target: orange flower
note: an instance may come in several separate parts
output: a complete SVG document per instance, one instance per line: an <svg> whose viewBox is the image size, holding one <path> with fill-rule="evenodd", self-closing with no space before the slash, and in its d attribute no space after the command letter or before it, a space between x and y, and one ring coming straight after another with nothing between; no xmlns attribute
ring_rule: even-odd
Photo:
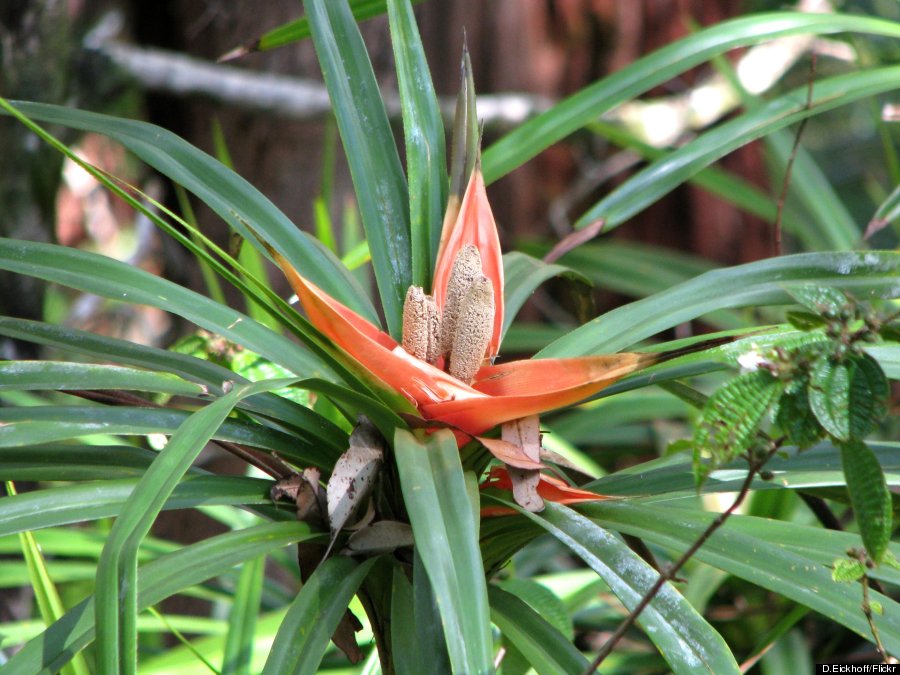
<svg viewBox="0 0 900 675"><path fill-rule="evenodd" d="M631 353L561 359L530 359L495 365L486 362L477 372L471 384L461 381L440 368L441 362L432 365L409 354L390 336L327 294L302 276L277 252L273 253L300 301L311 323L358 363L360 367L408 399L424 419L443 422L472 436L479 435L502 423L574 404L592 395L626 375L656 362L659 355ZM433 294L440 310L446 303L447 280L457 253L468 244L476 245L481 255L484 275L489 279L494 290L495 312L492 332L486 356L491 360L498 352L503 320L503 270L498 236L480 171L476 170L472 175L454 225L442 238L434 275Z"/></svg>
<svg viewBox="0 0 900 675"><path fill-rule="evenodd" d="M523 360L497 365L492 363L499 350L503 320L503 267L498 235L479 167L473 171L457 214L449 213L441 239L431 293L440 313L447 305L452 270L461 250L473 245L480 255L481 272L493 291L493 318L487 317L490 329L483 355L477 354L472 382L463 381L444 371L447 359L440 355L431 363L412 355L388 335L305 279L276 252L271 251L294 289L311 323L358 364L359 369L405 397L423 418L454 428L461 443L499 426L504 424L504 435L527 417L532 440L510 443L505 440L481 439L486 448L511 468L493 470L487 485L499 487L517 486L517 500L527 508L540 510L541 497L565 503L604 497L573 488L559 480L540 473L538 414L579 402L634 371L657 362L659 355L630 353L562 359Z"/></svg>

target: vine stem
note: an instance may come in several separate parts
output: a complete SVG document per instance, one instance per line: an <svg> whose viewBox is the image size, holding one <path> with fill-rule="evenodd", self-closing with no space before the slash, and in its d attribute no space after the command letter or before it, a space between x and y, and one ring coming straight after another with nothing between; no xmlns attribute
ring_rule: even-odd
<svg viewBox="0 0 900 675"><path fill-rule="evenodd" d="M634 624L642 612L658 593L664 584L672 580L682 568L706 542L727 520L743 502L749 493L753 480L762 468L780 448L784 439L773 441L772 446L763 457L751 463L746 477L736 498L729 508L718 515L676 562L660 575L654 583L602 647L594 660L584 674L589 675L595 672L625 634Z"/></svg>
<svg viewBox="0 0 900 675"><path fill-rule="evenodd" d="M788 190L790 185L793 167L799 148L801 138L809 117L804 117L798 125L790 155L787 162L781 190L777 203L776 217L774 225L774 255L779 257L782 253L782 218ZM812 50L809 70L806 109L811 109L813 105L813 90L816 71L816 52Z"/></svg>

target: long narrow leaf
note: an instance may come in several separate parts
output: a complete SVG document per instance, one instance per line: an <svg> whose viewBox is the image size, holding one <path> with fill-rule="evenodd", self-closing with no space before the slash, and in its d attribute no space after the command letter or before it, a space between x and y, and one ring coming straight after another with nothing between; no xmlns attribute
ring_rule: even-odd
<svg viewBox="0 0 900 675"><path fill-rule="evenodd" d="M715 161L744 144L810 116L894 89L900 73L900 66L891 66L833 77L816 83L811 107L807 107L806 85L745 113L703 134L696 139L652 164L631 178L583 214L576 223L575 227L583 227L598 220L603 220L607 231L619 225Z"/></svg>
<svg viewBox="0 0 900 675"><path fill-rule="evenodd" d="M310 534L308 526L295 522L266 524L220 535L162 557L141 567L137 580L139 609L143 609L196 584L224 573L237 564L294 543L317 536ZM95 601L93 597L80 603L38 637L29 641L27 645L7 662L5 669L21 675L50 675L56 672L78 652L91 642L95 633L94 621Z"/></svg>
<svg viewBox="0 0 900 675"><path fill-rule="evenodd" d="M696 559L792 599L817 611L868 639L872 637L868 623L860 607L860 589L854 585L838 583L832 580L828 566L804 553L779 545L768 538L774 533L780 533L780 538L801 542L838 533L771 520L746 516L732 516L723 528L711 537L695 555ZM680 551L687 549L716 515L685 508L675 508L670 504L663 506L642 505L633 501L609 500L580 509L599 525L634 535L653 543ZM894 653L900 649L900 604L888 597L870 590L872 600L880 603L884 609L884 614L873 614L873 620L889 653ZM831 560L842 554L845 549L835 548Z"/></svg>
<svg viewBox="0 0 900 675"><path fill-rule="evenodd" d="M900 290L897 280L900 275L900 253L886 251L860 253L817 253L786 256L708 272L660 293L613 310L558 339L539 353L539 357L546 358L615 352L664 330L716 310L736 307L794 303L791 296L784 290L784 286L796 281L844 289L858 298L897 297Z"/></svg>
<svg viewBox="0 0 900 675"><path fill-rule="evenodd" d="M55 487L0 499L0 536L25 531L118 516L137 483L137 479L120 479ZM163 508L171 510L218 505L258 505L271 505L270 491L272 481L240 477L189 475L175 489ZM294 520L296 515L284 509L267 508L265 512L271 519Z"/></svg>
<svg viewBox="0 0 900 675"><path fill-rule="evenodd" d="M740 673L734 657L723 639L671 584L666 584L639 617L638 621L675 673ZM521 513L544 528L578 555L607 583L612 591L628 609L632 609L658 578L659 573L628 548L626 544L581 515L563 505L548 503L541 514L533 514L517 509ZM499 499L509 507L514 504Z"/></svg>
<svg viewBox="0 0 900 675"><path fill-rule="evenodd" d="M78 406L36 406L0 409L0 447L12 447L46 443L101 433L126 435L171 434L190 417L190 412L165 408ZM276 452L301 465L307 463L324 468L330 468L337 455L326 450L319 443L299 439L295 436L266 427L237 420L228 420L219 426L213 436L217 439L259 447Z"/></svg>
<svg viewBox="0 0 900 675"><path fill-rule="evenodd" d="M15 102L16 108L32 119L105 135L120 143L146 163L196 195L249 242L265 254L262 245L246 226L248 222L269 243L279 250L292 265L319 286L370 320L377 320L376 311L359 285L333 255L313 238L300 230L251 184L207 154L199 150L169 131L148 123L39 103Z"/></svg>
<svg viewBox="0 0 900 675"><path fill-rule="evenodd" d="M54 245L0 238L0 269L26 274L112 299L152 306L174 313L230 340L237 342L300 375L335 378L334 374L311 353L239 312L217 303L201 295L133 266L96 254Z"/></svg>
<svg viewBox="0 0 900 675"><path fill-rule="evenodd" d="M421 40L416 26L411 0L388 0L387 5L402 108L409 189L410 230L413 284L429 290L432 274L432 263L436 259L440 237L440 228L447 198L448 182L446 163L445 135L441 115Z"/></svg>
<svg viewBox="0 0 900 675"><path fill-rule="evenodd" d="M221 425L239 400L253 394L286 385L291 381L275 380L240 386L192 416L184 422L139 482L112 529L97 568L96 606L99 664L101 672L136 673L137 661L136 619L138 610L137 587L137 548L181 478Z"/></svg>
<svg viewBox="0 0 900 675"><path fill-rule="evenodd" d="M412 280L410 236L407 186L389 123L369 59L357 25L345 0L303 0L313 40L335 113L356 192L360 212L372 255L373 266L389 331L397 340L400 336L403 301Z"/></svg>
<svg viewBox="0 0 900 675"><path fill-rule="evenodd" d="M175 375L115 366L48 361L0 361L0 389L29 390L111 389L154 392L186 396L198 396L208 392L204 387L186 381Z"/></svg>
<svg viewBox="0 0 900 675"><path fill-rule="evenodd" d="M844 14L783 13L758 14L720 23L660 49L577 93L508 134L485 151L483 161L485 180L489 183L505 175L548 147L622 103L655 87L714 56L732 49L791 35L851 32L900 37L900 24L880 19Z"/></svg>
<svg viewBox="0 0 900 675"><path fill-rule="evenodd" d="M454 436L449 431L439 431L427 437L424 442L409 432L397 430L394 444L403 495L413 529L417 550L427 572L437 601L452 666L455 672L486 673L492 670L492 651L486 586L477 533Z"/></svg>
<svg viewBox="0 0 900 675"><path fill-rule="evenodd" d="M149 369L161 369L203 385L214 395L222 395L223 382L247 383L246 379L228 369L211 362L191 356L62 326L10 317L0 317L0 335L28 341L105 361L113 360L118 363ZM346 446L347 434L330 422L310 409L282 397L266 392L243 400L238 407L275 419L306 437L313 438L333 449L342 451Z"/></svg>
<svg viewBox="0 0 900 675"><path fill-rule="evenodd" d="M496 586L492 585L488 587L492 618L502 633L526 658L534 669L541 675L555 675L564 673L581 674L587 670L589 664L582 654L575 648L569 640L526 603L514 595Z"/></svg>
<svg viewBox="0 0 900 675"><path fill-rule="evenodd" d="M329 641L354 594L377 559L373 558L361 563L345 557L337 556L322 563L304 584L280 626L264 668L263 675L311 674L316 673Z"/></svg>

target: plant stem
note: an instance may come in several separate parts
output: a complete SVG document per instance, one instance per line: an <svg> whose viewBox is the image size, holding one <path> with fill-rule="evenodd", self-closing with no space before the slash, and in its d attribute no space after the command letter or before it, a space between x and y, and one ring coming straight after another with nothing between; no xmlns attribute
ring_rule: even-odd
<svg viewBox="0 0 900 675"><path fill-rule="evenodd" d="M584 672L588 675L596 671L618 642L634 624L642 612L666 583L674 579L678 572L705 543L727 520L743 502L749 493L753 480L761 469L782 445L784 439L778 439L772 443L770 450L761 458L750 464L747 475L736 498L729 508L717 516L697 539L673 565L660 575L651 587L603 646L589 668Z"/></svg>

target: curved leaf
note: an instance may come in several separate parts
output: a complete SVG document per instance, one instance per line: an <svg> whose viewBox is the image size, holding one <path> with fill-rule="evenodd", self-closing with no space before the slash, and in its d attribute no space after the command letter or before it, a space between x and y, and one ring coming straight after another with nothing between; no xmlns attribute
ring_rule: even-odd
<svg viewBox="0 0 900 675"><path fill-rule="evenodd" d="M330 639L353 596L377 558L372 558L360 564L349 558L337 556L322 563L303 585L279 628L264 668L263 675L311 674L317 671Z"/></svg>
<svg viewBox="0 0 900 675"><path fill-rule="evenodd" d="M664 330L719 309L749 306L792 303L793 299L784 288L796 282L841 288L861 299L877 297L897 297L900 292L900 253L889 251L818 253L794 255L764 260L705 273L660 293L613 310L572 331L549 345L536 356L543 358L567 357L615 352Z"/></svg>
<svg viewBox="0 0 900 675"><path fill-rule="evenodd" d="M900 37L900 24L880 19L842 14L822 14L781 12L759 14L723 22L659 49L611 75L582 90L509 133L484 152L483 164L486 181L491 182L505 175L543 150L627 100L644 93L712 57L732 49L791 35L854 32Z"/></svg>
<svg viewBox="0 0 900 675"><path fill-rule="evenodd" d="M0 536L26 531L117 516L137 483L137 479L120 479L63 486L34 491L12 497L0 498ZM295 514L284 509L264 508L272 503L269 491L273 482L265 480L228 476L189 475L180 482L164 505L165 510L192 508L203 505L256 505L253 510L261 510L272 519L295 520Z"/></svg>
<svg viewBox="0 0 900 675"><path fill-rule="evenodd" d="M554 277L563 276L573 281L589 286L591 282L586 277L577 271L558 264L548 264L538 259L517 251L513 251L503 255L504 279L504 294L505 312L502 330L504 335L520 309L537 288L546 281Z"/></svg>
<svg viewBox="0 0 900 675"><path fill-rule="evenodd" d="M45 443L101 433L126 435L171 434L192 414L188 411L165 408L111 407L88 406L37 406L0 409L0 447L12 447ZM277 452L285 458L303 465L308 463L328 469L336 458L336 454L311 441L259 425L237 420L226 420L214 434L214 438L258 447Z"/></svg>
<svg viewBox="0 0 900 675"><path fill-rule="evenodd" d="M221 395L224 382L244 383L249 381L228 369L211 362L191 356L62 326L10 317L0 317L0 335L11 337L103 360L150 369L162 369L206 386L213 395ZM248 398L238 404L239 408L261 414L278 421L306 437L313 438L337 451L346 447L347 434L331 422L308 408L271 393L265 392Z"/></svg>
<svg viewBox="0 0 900 675"><path fill-rule="evenodd" d="M851 585L835 583L831 576L830 562L845 550L847 539L859 541L856 536L751 516L733 516L695 554L696 559L807 606L868 639L872 639L869 625L860 607L860 590ZM579 510L600 525L639 537L649 542L681 551L690 546L716 515L687 508L674 508L671 502L662 506L651 506L624 500L609 500L583 506ZM893 653L900 649L900 604L884 595L870 590L871 599L882 604L885 613L873 617L887 651ZM820 540L833 542L825 545L832 551L830 560L815 556L803 547ZM784 541L795 542L796 546L784 545Z"/></svg>
<svg viewBox="0 0 900 675"><path fill-rule="evenodd" d="M345 0L304 0L304 6L310 25L313 40L332 103L349 165L361 216L372 255L372 260L389 332L399 340L402 324L402 311L405 295L412 282L411 251L407 186L392 133L370 62L357 25ZM295 269L306 271L289 260Z"/></svg>
<svg viewBox="0 0 900 675"><path fill-rule="evenodd" d="M14 102L15 107L30 118L71 128L98 133L117 141L153 168L194 194L263 254L264 250L257 238L247 228L248 223L291 262L294 266L355 310L372 320L376 320L377 314L364 291L333 254L312 237L300 230L258 190L236 173L171 132L149 123L40 103Z"/></svg>
<svg viewBox="0 0 900 675"><path fill-rule="evenodd" d="M574 225L577 229L602 219L607 232L642 210L713 162L749 142L805 118L866 97L870 97L894 89L900 73L900 66L892 66L838 76L817 82L811 107L807 106L805 85L712 129L636 174L583 214Z"/></svg>
<svg viewBox="0 0 900 675"><path fill-rule="evenodd" d="M0 269L33 276L115 300L148 305L176 314L208 330L246 347L300 375L336 378L327 366L308 351L243 314L194 292L131 265L96 254L54 245L0 238Z"/></svg>
<svg viewBox="0 0 900 675"><path fill-rule="evenodd" d="M141 567L138 577L138 608L143 609L191 586L226 572L235 565L241 562L311 537L308 526L295 522L266 524L220 535L162 557ZM93 640L95 599L91 597L78 604L38 637L31 640L5 664L4 669L24 675L54 673Z"/></svg>
<svg viewBox="0 0 900 675"><path fill-rule="evenodd" d="M477 527L467 493L455 437L448 431L442 430L428 436L424 442L409 432L398 430L393 441L403 496L412 526L417 550L427 572L437 601L452 666L455 672L487 673L492 671L492 647L486 584L478 540Z"/></svg>
<svg viewBox="0 0 900 675"><path fill-rule="evenodd" d="M612 591L628 609L633 608L660 575L620 540L570 508L548 502L543 513L531 514L517 507L519 512L548 531L580 557L607 583ZM666 584L637 619L639 623L675 672L688 674L702 671L713 673L739 673L739 668L724 640L671 584ZM513 503L494 497L500 503L512 508Z"/></svg>
<svg viewBox="0 0 900 675"><path fill-rule="evenodd" d="M241 398L290 384L291 380L271 380L236 387L233 391L193 414L180 425L167 444L141 478L112 527L106 544L98 562L96 581L96 615L99 665L102 672L137 673L137 639L136 620L138 609L137 559L138 547L180 480Z"/></svg>

